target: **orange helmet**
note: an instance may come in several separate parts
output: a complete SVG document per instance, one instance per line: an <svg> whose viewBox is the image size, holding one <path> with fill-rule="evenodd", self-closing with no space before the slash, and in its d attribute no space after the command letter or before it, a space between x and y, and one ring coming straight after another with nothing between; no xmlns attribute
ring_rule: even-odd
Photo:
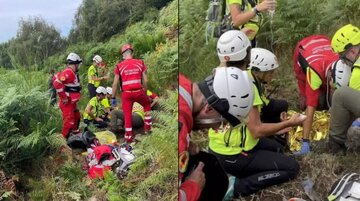
<svg viewBox="0 0 360 201"><path fill-rule="evenodd" d="M132 48L131 44L124 44L121 49L121 54L123 54L126 50L131 49L129 50L133 51L133 46Z"/></svg>

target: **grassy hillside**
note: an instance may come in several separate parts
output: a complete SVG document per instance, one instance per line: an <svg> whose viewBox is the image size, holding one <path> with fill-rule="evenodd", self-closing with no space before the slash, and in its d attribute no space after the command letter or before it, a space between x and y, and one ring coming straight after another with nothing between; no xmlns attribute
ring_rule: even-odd
<svg viewBox="0 0 360 201"><path fill-rule="evenodd" d="M267 14L264 15L265 19L258 35L258 47L263 47L272 50L277 56L281 67L276 72L275 79L271 84L270 92L276 86L278 86L277 90L273 93L272 97L284 98L289 101L291 109L297 110L297 101L298 97L296 80L293 71L292 59L293 49L295 45L301 38L318 33L325 34L331 37L337 29L346 24L351 23L358 26L360 25L359 18L360 0L318 0L314 1L296 0L277 0L278 6L271 22ZM313 153L305 157L296 158L301 168L300 174L296 180L264 190L251 196L238 200L265 201L273 201L286 200L292 197L299 197L306 200L310 200L306 195L301 183L309 177L314 183L314 191L319 195L320 200L324 200L334 181L344 174L349 172L358 171L359 162L359 155L355 153L344 156L335 156L327 154L323 142L312 143ZM209 1L201 0L184 0L180 5L179 21L180 29L179 70L193 80L198 81L205 78L210 73L212 68L216 67L219 63L216 53L216 40L211 40L206 43L205 36L205 21L206 11ZM208 145L207 134L203 133L193 134L193 139L200 144L202 148L206 150Z"/></svg>
<svg viewBox="0 0 360 201"><path fill-rule="evenodd" d="M173 87L177 82L178 42L177 35L177 1L174 1L159 12L159 16L153 21L142 21L127 27L125 33L114 36L107 42L74 44L60 54L49 57L41 67L42 71L11 70L0 69L0 172L6 175L5 180L0 176L0 200L93 200L177 200L177 92ZM143 141L135 146L137 159L128 176L125 180L120 181L112 174L107 175L106 180L88 180L84 170L82 157L74 156L67 146L60 133L62 125L60 108L49 107L49 96L47 91L48 69L53 67L60 71L65 67L65 58L69 52L76 52L82 57L84 62L80 69L82 90L82 98L78 106L83 111L88 101L87 80L87 69L91 64L92 57L97 53L103 57L112 76L113 69L120 59L119 51L122 44L129 42L134 45L136 57L144 60L148 68L149 88L160 95L161 110L153 114L155 119L153 133L149 136L144 136ZM112 78L101 85L110 86L112 82Z"/></svg>

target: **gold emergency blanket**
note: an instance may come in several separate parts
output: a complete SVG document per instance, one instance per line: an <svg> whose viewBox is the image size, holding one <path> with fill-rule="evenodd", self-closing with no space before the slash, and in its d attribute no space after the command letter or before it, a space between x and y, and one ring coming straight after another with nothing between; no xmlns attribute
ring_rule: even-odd
<svg viewBox="0 0 360 201"><path fill-rule="evenodd" d="M104 130L106 131L97 132L95 133L96 137L100 142L102 144L113 144L118 141L117 140L117 139L114 133L110 132L112 131Z"/></svg>
<svg viewBox="0 0 360 201"><path fill-rule="evenodd" d="M317 141L319 141L325 139L328 135L329 131L330 119L330 114L329 112L324 110L325 111L317 111L315 112L312 126L310 133L310 140ZM302 130L303 132L303 128L302 126L298 126L298 127L292 129L289 133L288 141L289 145L291 151L300 151L301 147L301 142L303 135ZM296 113L295 111L292 110L288 111L289 116L290 116Z"/></svg>

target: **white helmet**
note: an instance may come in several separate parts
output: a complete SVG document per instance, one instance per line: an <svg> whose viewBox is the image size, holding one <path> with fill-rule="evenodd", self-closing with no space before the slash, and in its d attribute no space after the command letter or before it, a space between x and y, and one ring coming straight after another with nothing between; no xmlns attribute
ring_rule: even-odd
<svg viewBox="0 0 360 201"><path fill-rule="evenodd" d="M253 104L254 94L253 89L253 85L252 81L247 72L235 67L219 67L214 69L214 75L207 78L203 82L199 83L199 87L202 92L207 100L208 104L212 107L218 112L234 126L240 123L240 118L245 118L248 114Z"/></svg>
<svg viewBox="0 0 360 201"><path fill-rule="evenodd" d="M108 94L112 94L112 88L111 87L107 87L106 90Z"/></svg>
<svg viewBox="0 0 360 201"><path fill-rule="evenodd" d="M93 61L97 63L98 64L102 62L103 61L101 57L99 55L96 55L93 57Z"/></svg>
<svg viewBox="0 0 360 201"><path fill-rule="evenodd" d="M100 94L101 93L105 95L107 94L107 91L104 87L100 86L98 88L97 86L96 93Z"/></svg>
<svg viewBox="0 0 360 201"><path fill-rule="evenodd" d="M273 70L279 67L279 65L277 61L277 57L270 51L266 49L262 48L252 48L251 51L251 59L248 70L249 69L251 69L256 68L263 72Z"/></svg>
<svg viewBox="0 0 360 201"><path fill-rule="evenodd" d="M239 61L243 60L246 57L247 53L247 49L252 46L251 45L249 40L247 36L242 32L238 30L230 30L222 34L217 43L217 49L218 55L220 62L233 61Z"/></svg>
<svg viewBox="0 0 360 201"><path fill-rule="evenodd" d="M68 64L79 64L83 61L82 60L76 53L70 53L67 57L66 59Z"/></svg>
<svg viewBox="0 0 360 201"><path fill-rule="evenodd" d="M347 86L349 83L350 78L351 74L351 66L349 66L342 60L338 60L334 62L333 62L331 66L331 67L333 82L334 83L336 88L338 88L342 86Z"/></svg>

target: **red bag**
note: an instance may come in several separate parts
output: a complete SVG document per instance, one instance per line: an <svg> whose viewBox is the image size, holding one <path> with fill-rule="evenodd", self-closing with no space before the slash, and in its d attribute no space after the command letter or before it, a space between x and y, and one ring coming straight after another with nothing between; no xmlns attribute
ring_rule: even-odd
<svg viewBox="0 0 360 201"><path fill-rule="evenodd" d="M89 177L93 179L96 178L103 178L104 176L105 171L108 171L112 169L112 166L116 161L112 154L112 147L108 145L101 145L88 150L87 160L89 169L88 168L88 173Z"/></svg>

